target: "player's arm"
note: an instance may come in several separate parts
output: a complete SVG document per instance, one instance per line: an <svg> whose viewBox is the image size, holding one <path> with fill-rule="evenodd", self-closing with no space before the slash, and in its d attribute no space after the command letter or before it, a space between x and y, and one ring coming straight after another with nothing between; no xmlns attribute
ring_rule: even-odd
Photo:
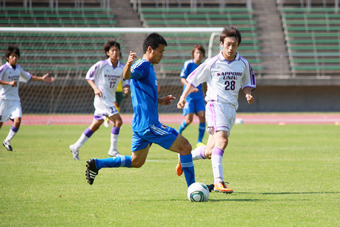
<svg viewBox="0 0 340 227"><path fill-rule="evenodd" d="M99 96L100 97L104 96L103 95L101 91L99 89L95 84L93 80L89 80L89 78L87 81L94 91L94 94Z"/></svg>
<svg viewBox="0 0 340 227"><path fill-rule="evenodd" d="M54 81L54 77L48 77L49 74L48 73L46 74L45 75L41 77L32 75L31 80L34 81L39 81L51 83Z"/></svg>
<svg viewBox="0 0 340 227"><path fill-rule="evenodd" d="M161 105L168 105L172 103L172 99L173 100L177 98L172 96L172 95L168 95L164 97L158 98L158 103Z"/></svg>
<svg viewBox="0 0 340 227"><path fill-rule="evenodd" d="M186 102L185 99L186 101L186 97L196 89L198 89L194 87L194 86L188 83L180 98L179 102L177 104L177 108L179 109L183 109Z"/></svg>
<svg viewBox="0 0 340 227"><path fill-rule="evenodd" d="M6 81L0 80L0 84L5 85L9 85L13 87L15 87L17 84L17 82L13 80L14 81Z"/></svg>
<svg viewBox="0 0 340 227"><path fill-rule="evenodd" d="M136 53L132 52L131 50L126 64L123 70L123 78L126 80L131 78L131 67L133 63L134 59L136 59L137 58Z"/></svg>
<svg viewBox="0 0 340 227"><path fill-rule="evenodd" d="M245 87L243 90L243 91L245 94L246 99L249 104L252 104L254 101L254 99L252 95L251 94L251 93L253 89L254 88L249 87Z"/></svg>

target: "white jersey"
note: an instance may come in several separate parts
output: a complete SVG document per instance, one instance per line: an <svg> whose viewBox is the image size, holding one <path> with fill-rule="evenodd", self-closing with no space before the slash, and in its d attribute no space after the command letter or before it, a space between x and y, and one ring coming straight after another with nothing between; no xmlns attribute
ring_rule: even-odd
<svg viewBox="0 0 340 227"><path fill-rule="evenodd" d="M118 85L122 78L123 74L123 69L125 65L118 61L117 67L113 67L112 63L109 58L98 62L90 68L86 75L86 79L94 81L95 84L102 93L104 97L100 97L96 95L94 99L94 103L100 103L106 106L112 106L116 99L115 93ZM129 81L123 80L123 87L129 84Z"/></svg>
<svg viewBox="0 0 340 227"><path fill-rule="evenodd" d="M255 75L248 61L237 53L235 58L232 62L225 59L221 52L213 58L208 59L189 75L187 79L188 83L196 87L202 83L207 82L206 102L213 101L220 103L225 103L233 105L237 110L238 106L238 96L240 88L250 87L254 89L256 88L256 82Z"/></svg>
<svg viewBox="0 0 340 227"><path fill-rule="evenodd" d="M30 73L24 71L22 67L20 65L16 65L14 69L7 61L6 64L2 65L0 68L0 80L8 82L15 81L17 82L17 86L13 87L9 85L0 84L0 100L20 101L19 92L19 82L24 82L28 83L31 80L32 76Z"/></svg>

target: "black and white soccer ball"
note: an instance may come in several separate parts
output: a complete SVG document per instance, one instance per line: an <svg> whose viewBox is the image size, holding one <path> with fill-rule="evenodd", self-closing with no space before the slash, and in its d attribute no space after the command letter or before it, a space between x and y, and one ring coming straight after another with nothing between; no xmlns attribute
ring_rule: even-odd
<svg viewBox="0 0 340 227"><path fill-rule="evenodd" d="M209 196L209 190L207 186L203 183L199 182L194 182L196 183L191 184L188 189L187 192L187 196L190 201L195 202L204 202L208 200Z"/></svg>

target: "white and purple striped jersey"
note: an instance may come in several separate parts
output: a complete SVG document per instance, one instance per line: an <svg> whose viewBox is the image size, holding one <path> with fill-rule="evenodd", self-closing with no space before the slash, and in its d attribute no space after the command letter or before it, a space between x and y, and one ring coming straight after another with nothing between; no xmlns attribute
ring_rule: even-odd
<svg viewBox="0 0 340 227"><path fill-rule="evenodd" d="M211 101L215 101L221 103L226 103L234 105L237 110L238 106L238 96L240 88L250 87L254 89L256 88L256 82L255 75L248 61L237 53L235 58L232 62L225 59L221 51L219 54L209 59L208 59L189 75L187 79L188 83L194 86L198 86L204 82L207 82L207 90L205 99L207 102Z"/></svg>
<svg viewBox="0 0 340 227"><path fill-rule="evenodd" d="M112 106L115 101L116 101L116 97L115 93L118 85L123 75L123 69L125 65L118 60L117 67L113 67L112 63L109 58L98 62L92 66L89 70L86 75L86 79L94 81L95 84L102 93L104 97L95 96L94 103L100 103L104 102L105 106ZM129 80L123 80L123 87L129 84Z"/></svg>
<svg viewBox="0 0 340 227"><path fill-rule="evenodd" d="M19 92L19 82L23 82L27 83L31 80L32 76L31 74L23 70L23 69L20 65L16 65L16 67L12 67L7 61L6 64L2 65L0 68L0 80L8 82L13 81L17 81L17 86L13 87L9 85L0 84L0 100L3 100L20 101Z"/></svg>

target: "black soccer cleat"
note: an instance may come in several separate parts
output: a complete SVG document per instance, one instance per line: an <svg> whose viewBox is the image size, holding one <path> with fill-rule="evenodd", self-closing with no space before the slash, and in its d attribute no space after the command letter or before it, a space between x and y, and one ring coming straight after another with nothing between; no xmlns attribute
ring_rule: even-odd
<svg viewBox="0 0 340 227"><path fill-rule="evenodd" d="M97 174L98 176L98 169L96 168L95 161L94 159L89 159L87 162L86 168L87 166L86 172L86 176L87 182L91 185L92 185L96 176Z"/></svg>
<svg viewBox="0 0 340 227"><path fill-rule="evenodd" d="M13 150L10 143L5 141L3 141L3 145L7 150L8 151L13 151Z"/></svg>
<svg viewBox="0 0 340 227"><path fill-rule="evenodd" d="M211 185L207 185L207 186L209 190L209 192L213 191L214 189L214 184L209 184Z"/></svg>

